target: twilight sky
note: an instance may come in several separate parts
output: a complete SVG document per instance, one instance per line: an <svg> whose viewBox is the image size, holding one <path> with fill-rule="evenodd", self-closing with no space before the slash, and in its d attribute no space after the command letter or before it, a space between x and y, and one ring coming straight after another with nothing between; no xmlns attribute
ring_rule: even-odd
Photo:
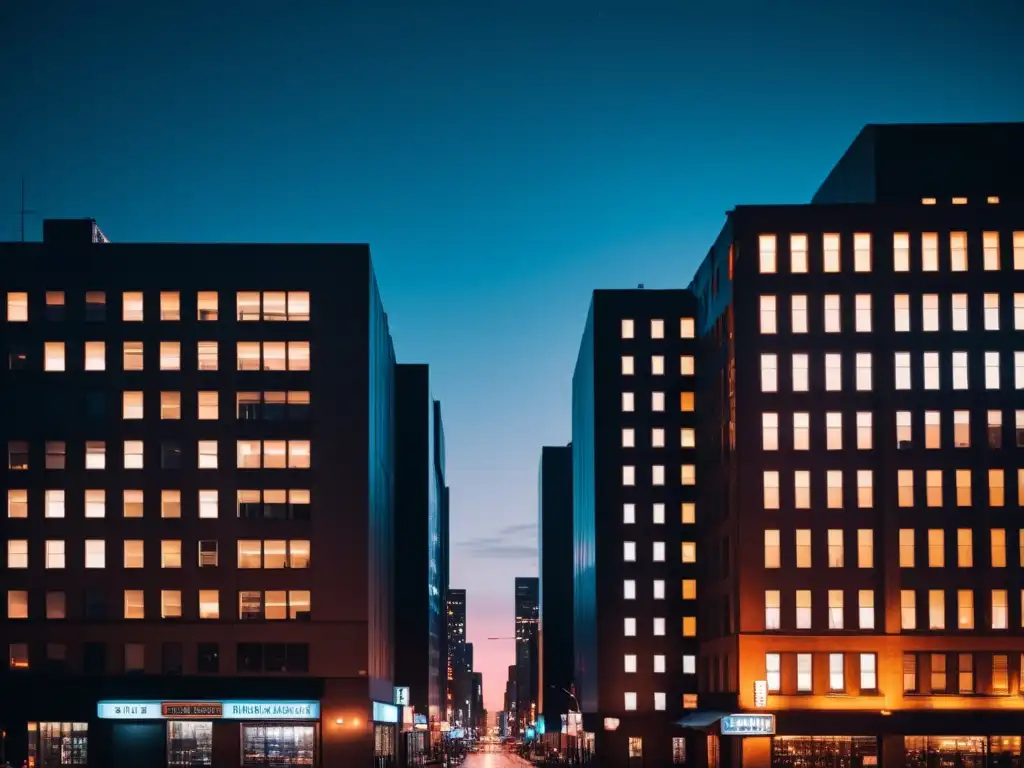
<svg viewBox="0 0 1024 768"><path fill-rule="evenodd" d="M485 639L513 634L513 577L535 574L539 448L570 440L570 382L590 293L596 287L684 287L733 204L804 202L864 122L1024 120L1024 6L1017 0L763 0L516 0L249 0L3 0L0 4L0 239L16 238L19 175L28 174L29 206L48 216L94 216L114 241L370 242L400 360L431 363L435 397L443 401L452 502L453 586L469 588L468 628L490 711L499 709L513 643Z"/></svg>

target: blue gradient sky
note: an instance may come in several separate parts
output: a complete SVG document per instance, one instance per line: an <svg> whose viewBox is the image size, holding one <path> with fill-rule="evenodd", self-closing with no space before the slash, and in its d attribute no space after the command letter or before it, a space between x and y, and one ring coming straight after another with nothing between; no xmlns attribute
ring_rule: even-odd
<svg viewBox="0 0 1024 768"><path fill-rule="evenodd" d="M683 286L735 203L805 201L863 122L1024 120L1024 54L1019 51L1024 11L1018 0L735 3L728 0L315 1L157 0L4 0L0 13L0 238L17 235L18 178L27 173L31 207L48 216L94 216L114 240L366 241L371 245L399 357L432 364L434 395L443 401L452 499L453 585L469 588L469 629L490 710L499 708L513 644L484 638L513 634L513 576L536 574L536 502L540 447L570 438L570 381L591 288Z"/></svg>

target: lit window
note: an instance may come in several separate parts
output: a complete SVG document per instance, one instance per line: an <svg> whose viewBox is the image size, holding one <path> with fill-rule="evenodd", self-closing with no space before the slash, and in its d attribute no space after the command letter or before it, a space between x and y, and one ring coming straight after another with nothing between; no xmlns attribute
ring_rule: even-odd
<svg viewBox="0 0 1024 768"><path fill-rule="evenodd" d="M28 322L28 294L25 292L7 292L7 305L6 316L8 322Z"/></svg>
<svg viewBox="0 0 1024 768"><path fill-rule="evenodd" d="M665 392L652 392L651 397L651 410L655 412L663 412L665 409Z"/></svg>
<svg viewBox="0 0 1024 768"><path fill-rule="evenodd" d="M682 598L684 600L693 600L697 599L697 583L695 579L683 579L681 584Z"/></svg>
<svg viewBox="0 0 1024 768"><path fill-rule="evenodd" d="M765 590L765 631L779 630L781 627L781 594L779 590Z"/></svg>
<svg viewBox="0 0 1024 768"><path fill-rule="evenodd" d="M695 396L693 392L681 392L680 397L680 408L681 412L693 412L695 409Z"/></svg>
<svg viewBox="0 0 1024 768"><path fill-rule="evenodd" d="M778 382L778 368L777 355L773 354L761 354L761 392L777 392Z"/></svg>
<svg viewBox="0 0 1024 768"><path fill-rule="evenodd" d="M859 529L857 532L857 568L873 568L873 531L870 529Z"/></svg>
<svg viewBox="0 0 1024 768"><path fill-rule="evenodd" d="M161 540L161 568L168 569L174 569L181 568L181 540Z"/></svg>
<svg viewBox="0 0 1024 768"><path fill-rule="evenodd" d="M653 671L657 674L662 674L666 672L666 662L664 654L657 654L653 656Z"/></svg>
<svg viewBox="0 0 1024 768"><path fill-rule="evenodd" d="M913 568L915 565L915 534L913 529L899 529L899 562L900 568Z"/></svg>
<svg viewBox="0 0 1024 768"><path fill-rule="evenodd" d="M683 655L683 674L690 675L696 674L696 657L693 655Z"/></svg>
<svg viewBox="0 0 1024 768"><path fill-rule="evenodd" d="M1006 654L997 654L992 654L992 693L998 695L1004 695L1009 693L1009 656Z"/></svg>
<svg viewBox="0 0 1024 768"><path fill-rule="evenodd" d="M85 342L85 356L84 367L86 371L101 371L105 370L105 343L101 341L99 342Z"/></svg>
<svg viewBox="0 0 1024 768"><path fill-rule="evenodd" d="M630 465L624 465L622 468L622 486L635 486L635 467Z"/></svg>
<svg viewBox="0 0 1024 768"><path fill-rule="evenodd" d="M144 445L143 441L137 440L126 440L124 443L124 469L144 469Z"/></svg>
<svg viewBox="0 0 1024 768"><path fill-rule="evenodd" d="M781 567L781 555L780 530L766 530L764 537L764 567L767 569L776 569Z"/></svg>
<svg viewBox="0 0 1024 768"><path fill-rule="evenodd" d="M65 518L65 490L46 490L44 496L45 506L43 515L47 518Z"/></svg>
<svg viewBox="0 0 1024 768"><path fill-rule="evenodd" d="M870 233L854 233L854 272L872 272L872 241Z"/></svg>
<svg viewBox="0 0 1024 768"><path fill-rule="evenodd" d="M969 589L962 589L957 591L957 628L963 630L970 630L974 629L974 609L973 590Z"/></svg>
<svg viewBox="0 0 1024 768"><path fill-rule="evenodd" d="M967 352L953 352L952 357L953 389L958 390L967 390L969 387L968 370L968 361ZM937 353L933 353L937 357ZM936 389L938 388L936 383Z"/></svg>
<svg viewBox="0 0 1024 768"><path fill-rule="evenodd" d="M916 614L916 593L912 590L901 590L900 595L901 619L901 629L906 630L915 630L917 625Z"/></svg>
<svg viewBox="0 0 1024 768"><path fill-rule="evenodd" d="M1005 568L1007 563L1006 542L1006 534L1005 529L991 529L990 534L990 549L991 567L996 568Z"/></svg>
<svg viewBox="0 0 1024 768"><path fill-rule="evenodd" d="M938 241L938 235L935 233L923 233L921 237L922 247L922 271L927 272L937 272L939 268Z"/></svg>
<svg viewBox="0 0 1024 768"><path fill-rule="evenodd" d="M216 291L200 291L197 296L197 319L200 321L216 321L218 318L218 295Z"/></svg>
<svg viewBox="0 0 1024 768"><path fill-rule="evenodd" d="M637 708L637 694L634 692L624 692L624 710L629 711L635 711Z"/></svg>
<svg viewBox="0 0 1024 768"><path fill-rule="evenodd" d="M100 470L105 469L106 445L104 441L87 441L86 445L85 466L86 470Z"/></svg>
<svg viewBox="0 0 1024 768"><path fill-rule="evenodd" d="M1002 415L1001 411L987 411L987 423L988 443L990 448L1001 448L1003 443L1002 430Z"/></svg>
<svg viewBox="0 0 1024 768"><path fill-rule="evenodd" d="M199 441L198 448L198 465L199 469L214 469L218 468L218 446L217 441Z"/></svg>
<svg viewBox="0 0 1024 768"><path fill-rule="evenodd" d="M101 518L105 517L106 498L106 491L101 489L91 489L85 491L85 518Z"/></svg>
<svg viewBox="0 0 1024 768"><path fill-rule="evenodd" d="M970 507L972 503L972 485L971 470L958 468L955 472L956 496L956 506L961 507ZM929 490L934 482L938 489L934 497L929 496L928 506L941 506L942 502L941 491L941 472L937 470L929 470Z"/></svg>
<svg viewBox="0 0 1024 768"><path fill-rule="evenodd" d="M253 371L261 369L260 354L260 342L237 342L237 370L251 370Z"/></svg>
<svg viewBox="0 0 1024 768"><path fill-rule="evenodd" d="M826 273L837 273L841 271L840 254L840 236L837 234L823 234L823 271Z"/></svg>
<svg viewBox="0 0 1024 768"><path fill-rule="evenodd" d="M125 490L123 498L124 514L125 517L142 517L143 508L143 496L141 490Z"/></svg>
<svg viewBox="0 0 1024 768"><path fill-rule="evenodd" d="M955 205L965 205L968 203L968 199L965 197L953 197L951 202Z"/></svg>
<svg viewBox="0 0 1024 768"><path fill-rule="evenodd" d="M623 524L635 524L635 504L629 503L623 504Z"/></svg>
<svg viewBox="0 0 1024 768"><path fill-rule="evenodd" d="M1024 389L1024 352L1018 351L1014 351L1014 389L1019 390Z"/></svg>
<svg viewBox="0 0 1024 768"><path fill-rule="evenodd" d="M841 332L841 307L840 296L837 294L829 294L824 296L824 331L827 333L837 333Z"/></svg>
<svg viewBox="0 0 1024 768"><path fill-rule="evenodd" d="M843 476L841 470L829 470L826 472L827 508L834 509L840 509L843 505ZM808 500L808 509L810 505Z"/></svg>
<svg viewBox="0 0 1024 768"><path fill-rule="evenodd" d="M637 658L635 654L626 654L624 657L624 673L636 673L637 669Z"/></svg>
<svg viewBox="0 0 1024 768"><path fill-rule="evenodd" d="M826 450L841 450L843 442L842 412L828 412L826 415Z"/></svg>
<svg viewBox="0 0 1024 768"><path fill-rule="evenodd" d="M657 486L663 486L665 483L665 469L663 465L654 465L652 468L652 485Z"/></svg>
<svg viewBox="0 0 1024 768"><path fill-rule="evenodd" d="M908 294L896 294L894 297L894 331L899 332L909 332L911 328L910 298Z"/></svg>
<svg viewBox="0 0 1024 768"><path fill-rule="evenodd" d="M16 540L12 539L8 540L7 553L7 569L24 569L28 568L28 541L23 539Z"/></svg>
<svg viewBox="0 0 1024 768"><path fill-rule="evenodd" d="M122 319L126 322L137 322L144 320L144 304L142 292L133 292L125 291L122 296Z"/></svg>
<svg viewBox="0 0 1024 768"><path fill-rule="evenodd" d="M219 495L217 490L199 490L199 519L210 519L217 518L219 514Z"/></svg>
<svg viewBox="0 0 1024 768"><path fill-rule="evenodd" d="M85 568L90 569L101 569L105 568L105 540L85 540Z"/></svg>
<svg viewBox="0 0 1024 768"><path fill-rule="evenodd" d="M633 339L635 331L634 328L634 321L631 319L623 319L621 322L621 339Z"/></svg>
<svg viewBox="0 0 1024 768"><path fill-rule="evenodd" d="M622 375L634 375L634 358L631 356L621 356L621 371Z"/></svg>
<svg viewBox="0 0 1024 768"><path fill-rule="evenodd" d="M1008 629L1008 604L1007 591L1004 589L993 589L991 595L991 628L995 630Z"/></svg>
<svg viewBox="0 0 1024 768"><path fill-rule="evenodd" d="M907 352L896 352L894 355L894 388L897 390L910 390L912 387L912 370L911 355Z"/></svg>
<svg viewBox="0 0 1024 768"><path fill-rule="evenodd" d="M1013 232L1013 269L1017 271L1024 270L1024 232Z"/></svg>
<svg viewBox="0 0 1024 768"><path fill-rule="evenodd" d="M631 448L635 447L635 430L632 428L622 428L622 447L627 448Z"/></svg>
<svg viewBox="0 0 1024 768"><path fill-rule="evenodd" d="M793 295L791 298L791 333L798 334L808 333L808 308L806 295Z"/></svg>
<svg viewBox="0 0 1024 768"><path fill-rule="evenodd" d="M160 320L165 321L180 321L180 294L175 291L165 291L160 293Z"/></svg>
<svg viewBox="0 0 1024 768"><path fill-rule="evenodd" d="M807 273L809 264L808 253L808 240L807 235L801 234L794 234L790 236L791 272L795 274Z"/></svg>
<svg viewBox="0 0 1024 768"><path fill-rule="evenodd" d="M873 378L872 373L872 356L870 352L857 352L855 358L855 368L856 378L855 383L857 391L871 391Z"/></svg>
<svg viewBox="0 0 1024 768"><path fill-rule="evenodd" d="M988 390L998 390L1000 383L1000 356L999 352L985 352L984 356L985 372L985 388Z"/></svg>
<svg viewBox="0 0 1024 768"><path fill-rule="evenodd" d="M998 271L1000 267L999 232L983 232L983 260L984 270L989 271Z"/></svg>
<svg viewBox="0 0 1024 768"><path fill-rule="evenodd" d="M967 236L965 232L950 232L950 245L951 267L951 272L962 272L967 271L968 267L967 248Z"/></svg>
<svg viewBox="0 0 1024 768"><path fill-rule="evenodd" d="M1014 330L1024 330L1024 293L1014 293Z"/></svg>
<svg viewBox="0 0 1024 768"><path fill-rule="evenodd" d="M144 544L143 540L125 540L123 552L123 567L127 569L138 569L144 567Z"/></svg>
<svg viewBox="0 0 1024 768"><path fill-rule="evenodd" d="M763 234L759 236L759 259L760 273L765 274L772 274L777 272L777 243L776 236L772 234Z"/></svg>
<svg viewBox="0 0 1024 768"><path fill-rule="evenodd" d="M917 672L917 653L912 652L903 654L903 689L905 693L914 693L918 691Z"/></svg>
<svg viewBox="0 0 1024 768"><path fill-rule="evenodd" d="M653 620L653 630L652 634L655 636L663 636L666 634L665 627L665 619L662 617L655 617Z"/></svg>
<svg viewBox="0 0 1024 768"><path fill-rule="evenodd" d="M799 589L796 592L796 629L810 629L812 621L812 608L811 591Z"/></svg>
<svg viewBox="0 0 1024 768"><path fill-rule="evenodd" d="M929 390L940 390L940 375L939 352L923 352L923 359L924 389Z"/></svg>
<svg viewBox="0 0 1024 768"><path fill-rule="evenodd" d="M764 451L775 451L779 449L778 436L778 413L764 413L762 416L762 447Z"/></svg>
<svg viewBox="0 0 1024 768"><path fill-rule="evenodd" d="M809 356L804 353L794 353L792 356L792 383L794 392L804 392L809 391Z"/></svg>
<svg viewBox="0 0 1024 768"><path fill-rule="evenodd" d="M199 592L199 619L204 620L215 620L220 618L219 601L219 590L200 590Z"/></svg>
<svg viewBox="0 0 1024 768"><path fill-rule="evenodd" d="M870 630L874 629L875 623L875 617L874 594L873 590L858 590L858 625L861 630Z"/></svg>
<svg viewBox="0 0 1024 768"><path fill-rule="evenodd" d="M763 471L763 487L764 509L780 509L780 479L778 471L770 470Z"/></svg>
<svg viewBox="0 0 1024 768"><path fill-rule="evenodd" d="M45 567L48 569L61 569L65 568L65 542L62 540L47 540L45 543Z"/></svg>
<svg viewBox="0 0 1024 768"><path fill-rule="evenodd" d="M651 339L664 339L664 320L658 319L652 319L650 323Z"/></svg>
<svg viewBox="0 0 1024 768"><path fill-rule="evenodd" d="M696 637L696 617L688 616L684 616L682 620L682 635L685 637Z"/></svg>
<svg viewBox="0 0 1024 768"><path fill-rule="evenodd" d="M182 615L182 602L180 590L161 590L161 618L180 618Z"/></svg>
<svg viewBox="0 0 1024 768"><path fill-rule="evenodd" d="M796 529L795 534L796 558L796 568L812 568L812 556L811 533L810 529Z"/></svg>
<svg viewBox="0 0 1024 768"><path fill-rule="evenodd" d="M827 543L828 567L833 568L840 568L844 567L844 552L843 531L840 529L829 529L827 532Z"/></svg>
<svg viewBox="0 0 1024 768"><path fill-rule="evenodd" d="M844 628L844 602L842 590L828 590L828 604L829 630L840 630Z"/></svg>
<svg viewBox="0 0 1024 768"><path fill-rule="evenodd" d="M905 233L894 233L893 240L893 260L894 272L909 272L910 268L910 257L909 234Z"/></svg>
<svg viewBox="0 0 1024 768"><path fill-rule="evenodd" d="M198 420L219 420L219 393L216 391L200 391L198 394Z"/></svg>
<svg viewBox="0 0 1024 768"><path fill-rule="evenodd" d="M624 580L623 585L623 599L628 600L636 600L636 584L635 580Z"/></svg>
<svg viewBox="0 0 1024 768"><path fill-rule="evenodd" d="M144 370L144 349L143 342L139 341L133 342L127 341L123 343L123 369L126 371L139 371Z"/></svg>
<svg viewBox="0 0 1024 768"><path fill-rule="evenodd" d="M778 653L765 653L765 659L766 679L768 691L778 693L781 689L781 655Z"/></svg>
<svg viewBox="0 0 1024 768"><path fill-rule="evenodd" d="M926 411L924 415L925 429L925 448L929 450L937 449L941 449L941 412L937 411Z"/></svg>
<svg viewBox="0 0 1024 768"><path fill-rule="evenodd" d="M64 342L45 342L44 347L44 370L52 372L61 372L66 370L65 361L65 346Z"/></svg>
<svg viewBox="0 0 1024 768"><path fill-rule="evenodd" d="M181 392L174 392L166 391L160 393L160 416L161 420L177 420L181 419Z"/></svg>
<svg viewBox="0 0 1024 768"><path fill-rule="evenodd" d="M7 616L10 619L28 619L28 592L21 590L10 590L8 593ZM12 655L12 667L14 665Z"/></svg>
<svg viewBox="0 0 1024 768"><path fill-rule="evenodd" d="M943 506L943 495L942 470L926 470L925 474L926 496L926 505L929 507L939 507ZM958 496L959 494L959 478L958 476Z"/></svg>
<svg viewBox="0 0 1024 768"><path fill-rule="evenodd" d="M777 334L777 300L775 296L771 295L764 295L760 297L760 330L762 334Z"/></svg>
<svg viewBox="0 0 1024 768"><path fill-rule="evenodd" d="M940 330L939 311L939 298L937 294L924 294L922 297L922 330L926 332L935 332Z"/></svg>
<svg viewBox="0 0 1024 768"><path fill-rule="evenodd" d="M928 566L932 568L940 568L944 567L945 561L945 556L944 531L941 529L928 529Z"/></svg>
<svg viewBox="0 0 1024 768"><path fill-rule="evenodd" d="M160 370L169 371L177 371L181 369L181 359L180 342L174 341L164 341L160 343L160 357L159 364Z"/></svg>
<svg viewBox="0 0 1024 768"><path fill-rule="evenodd" d="M209 567L218 567L218 542L215 540L202 540L198 542L198 563L200 568ZM308 561L308 546L307 548L307 563Z"/></svg>
<svg viewBox="0 0 1024 768"><path fill-rule="evenodd" d="M180 491L176 490L161 490L161 518L181 518L181 498Z"/></svg>
<svg viewBox="0 0 1024 768"><path fill-rule="evenodd" d="M122 419L129 420L142 419L144 414L143 393L139 391L124 391L122 401Z"/></svg>
<svg viewBox="0 0 1024 768"><path fill-rule="evenodd" d="M686 376L690 376L694 375L695 369L695 363L693 355L684 355L680 357L680 375Z"/></svg>
<svg viewBox="0 0 1024 768"><path fill-rule="evenodd" d="M796 658L797 662L797 692L802 693L811 693L813 689L812 658L812 654L808 653L798 653Z"/></svg>
<svg viewBox="0 0 1024 768"><path fill-rule="evenodd" d="M873 427L873 415L869 412L857 412L856 417L857 450L871 450L873 445L872 433Z"/></svg>
<svg viewBox="0 0 1024 768"><path fill-rule="evenodd" d="M692 486L696 484L695 472L696 470L695 465L682 465L681 470L681 484L684 486Z"/></svg>
<svg viewBox="0 0 1024 768"><path fill-rule="evenodd" d="M989 469L988 474L989 506L995 508L1004 506L1005 502L1005 478L1003 469Z"/></svg>
<svg viewBox="0 0 1024 768"><path fill-rule="evenodd" d="M656 503L652 505L652 522L655 524L665 524L665 503Z"/></svg>
<svg viewBox="0 0 1024 768"><path fill-rule="evenodd" d="M624 617L624 636L631 637L636 635L636 619L633 617Z"/></svg>
<svg viewBox="0 0 1024 768"><path fill-rule="evenodd" d="M666 710L666 694L663 692L654 692L654 710Z"/></svg>
<svg viewBox="0 0 1024 768"><path fill-rule="evenodd" d="M825 387L826 391L841 391L842 387L842 359L840 353L825 353Z"/></svg>
<svg viewBox="0 0 1024 768"><path fill-rule="evenodd" d="M693 428L681 428L680 433L680 446L683 448L692 448L696 447L696 430Z"/></svg>
<svg viewBox="0 0 1024 768"><path fill-rule="evenodd" d="M973 654L969 653L960 653L958 656L958 666L959 670L958 681L958 689L961 694L967 694L974 693L975 688L974 683L974 675Z"/></svg>
<svg viewBox="0 0 1024 768"><path fill-rule="evenodd" d="M623 392L621 399L623 412L634 412L634 393L630 392Z"/></svg>
<svg viewBox="0 0 1024 768"><path fill-rule="evenodd" d="M681 562L685 564L691 564L696 562L696 542L684 542L681 543Z"/></svg>
<svg viewBox="0 0 1024 768"><path fill-rule="evenodd" d="M855 331L859 333L868 333L872 332L872 299L870 294L857 294L855 297Z"/></svg>

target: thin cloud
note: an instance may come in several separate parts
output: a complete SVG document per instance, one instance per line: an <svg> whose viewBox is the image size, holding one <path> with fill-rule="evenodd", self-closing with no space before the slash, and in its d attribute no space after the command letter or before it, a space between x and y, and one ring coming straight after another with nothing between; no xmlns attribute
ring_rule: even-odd
<svg viewBox="0 0 1024 768"><path fill-rule="evenodd" d="M523 538L528 537L534 541L538 527L534 524L516 524L503 527L497 531L495 535L476 537L455 543L457 548L476 558L483 559L535 559L539 556L536 544L523 544Z"/></svg>

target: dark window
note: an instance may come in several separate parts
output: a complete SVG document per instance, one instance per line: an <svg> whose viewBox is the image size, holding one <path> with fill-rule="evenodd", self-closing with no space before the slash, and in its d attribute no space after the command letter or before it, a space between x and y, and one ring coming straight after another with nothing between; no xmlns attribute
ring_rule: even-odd
<svg viewBox="0 0 1024 768"><path fill-rule="evenodd" d="M183 647L181 643L173 642L167 642L162 644L162 670L164 674L182 674L183 668Z"/></svg>
<svg viewBox="0 0 1024 768"><path fill-rule="evenodd" d="M201 673L219 673L219 645L216 643L199 643L197 650L197 671Z"/></svg>
<svg viewBox="0 0 1024 768"><path fill-rule="evenodd" d="M307 644L275 644L264 645L264 670L270 672L308 672L309 666L309 650Z"/></svg>
<svg viewBox="0 0 1024 768"><path fill-rule="evenodd" d="M65 297L63 292L55 291L46 291L46 301L44 313L45 318L50 321L63 321L65 318Z"/></svg>
<svg viewBox="0 0 1024 768"><path fill-rule="evenodd" d="M177 441L161 441L161 467L164 469L181 469L182 459L182 452L180 443Z"/></svg>
<svg viewBox="0 0 1024 768"><path fill-rule="evenodd" d="M29 362L29 353L27 347L18 345L12 347L9 353L9 370L27 370Z"/></svg>
<svg viewBox="0 0 1024 768"><path fill-rule="evenodd" d="M1003 441L1001 424L989 424L987 430L988 444L990 448L997 449L1001 448Z"/></svg>
<svg viewBox="0 0 1024 768"><path fill-rule="evenodd" d="M46 446L45 469L65 469L66 465L66 445L64 441L47 441Z"/></svg>
<svg viewBox="0 0 1024 768"><path fill-rule="evenodd" d="M14 470L24 470L28 469L29 461L29 454L28 443L25 441L10 441L8 444L8 468Z"/></svg>
<svg viewBox="0 0 1024 768"><path fill-rule="evenodd" d="M240 672L255 672L262 671L263 666L262 653L262 645L257 643L240 643L237 647L237 670Z"/></svg>
<svg viewBox="0 0 1024 768"><path fill-rule="evenodd" d="M83 668L84 672L98 674L106 672L106 646L104 643L92 642L85 642L83 650Z"/></svg>
<svg viewBox="0 0 1024 768"><path fill-rule="evenodd" d="M106 320L106 297L104 292L100 291L91 291L86 294L85 320L94 322Z"/></svg>
<svg viewBox="0 0 1024 768"><path fill-rule="evenodd" d="M106 618L106 603L104 593L99 590L86 590L84 597L84 615L85 619L101 620Z"/></svg>
<svg viewBox="0 0 1024 768"><path fill-rule="evenodd" d="M105 405L103 392L91 392L86 394L85 410L87 418L94 420L103 420L105 417Z"/></svg>

